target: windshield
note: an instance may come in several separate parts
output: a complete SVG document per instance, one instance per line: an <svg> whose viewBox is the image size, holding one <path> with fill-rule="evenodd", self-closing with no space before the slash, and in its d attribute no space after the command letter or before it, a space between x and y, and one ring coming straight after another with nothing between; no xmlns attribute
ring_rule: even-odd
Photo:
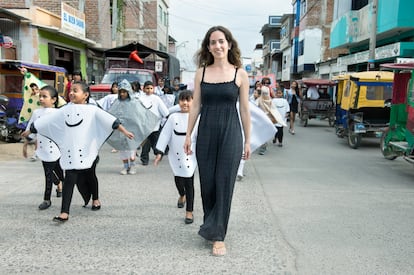
<svg viewBox="0 0 414 275"><path fill-rule="evenodd" d="M113 72L109 71L109 72L105 74L103 78L101 83L106 84L111 84L114 82L120 82L124 79L125 79L131 83L138 80L141 85L147 81L154 81L151 73L144 71L119 71Z"/></svg>

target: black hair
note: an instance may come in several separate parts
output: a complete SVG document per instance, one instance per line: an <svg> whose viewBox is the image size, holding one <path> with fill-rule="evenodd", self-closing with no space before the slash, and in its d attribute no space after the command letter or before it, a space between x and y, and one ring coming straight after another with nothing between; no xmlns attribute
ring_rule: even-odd
<svg viewBox="0 0 414 275"><path fill-rule="evenodd" d="M88 103L89 103L90 95L91 95L89 86L86 82L82 81L76 81L72 83L72 86L76 84L80 85L81 86L81 90L85 93L89 93L88 94L86 101Z"/></svg>
<svg viewBox="0 0 414 275"><path fill-rule="evenodd" d="M141 85L139 81L134 81L131 83L131 87L134 93L135 92L139 92L139 91L141 87Z"/></svg>
<svg viewBox="0 0 414 275"><path fill-rule="evenodd" d="M153 82L151 81L147 81L145 82L143 87L145 88L147 86L154 86Z"/></svg>
<svg viewBox="0 0 414 275"><path fill-rule="evenodd" d="M43 91L47 91L52 99L55 98L56 98L56 100L54 104L54 107L57 108L59 104L59 96L57 91L53 86L47 85L43 87L39 90Z"/></svg>
<svg viewBox="0 0 414 275"><path fill-rule="evenodd" d="M39 86L35 83L33 82L31 83L30 83L29 87L32 88L36 86L37 87Z"/></svg>
<svg viewBox="0 0 414 275"><path fill-rule="evenodd" d="M186 90L182 90L179 94L179 100L188 100L193 99L193 95L192 91Z"/></svg>
<svg viewBox="0 0 414 275"><path fill-rule="evenodd" d="M261 81L262 85L266 84L264 83L268 81L271 85L271 79L268 77L263 77Z"/></svg>

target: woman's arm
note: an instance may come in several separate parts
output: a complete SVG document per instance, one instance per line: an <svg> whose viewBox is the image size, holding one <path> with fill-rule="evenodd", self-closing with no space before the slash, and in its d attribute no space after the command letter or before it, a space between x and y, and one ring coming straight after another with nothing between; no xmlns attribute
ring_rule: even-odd
<svg viewBox="0 0 414 275"><path fill-rule="evenodd" d="M250 149L250 135L251 123L249 105L249 82L247 72L242 69L238 69L238 75L240 83L240 91L239 89L240 97L239 101L240 109L240 114L245 138L243 159L249 159L251 154Z"/></svg>
<svg viewBox="0 0 414 275"><path fill-rule="evenodd" d="M202 72L203 68L199 68L196 73L194 84L193 98L193 102L189 113L188 125L187 128L185 141L184 146L184 150L187 155L188 155L192 154L191 145L191 134L193 130L198 116L200 112L201 106L201 86L200 88Z"/></svg>

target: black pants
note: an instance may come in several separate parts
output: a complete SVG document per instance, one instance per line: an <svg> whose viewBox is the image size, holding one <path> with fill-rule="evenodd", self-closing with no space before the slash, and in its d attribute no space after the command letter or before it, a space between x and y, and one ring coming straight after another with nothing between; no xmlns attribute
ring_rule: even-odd
<svg viewBox="0 0 414 275"><path fill-rule="evenodd" d="M58 159L57 161L49 162L42 161L42 163L44 171L45 179L45 183L44 200L50 201L51 197L52 189L53 184L58 185L60 181L64 182L64 176L63 171L59 163Z"/></svg>
<svg viewBox="0 0 414 275"><path fill-rule="evenodd" d="M277 130L277 133L275 135L275 139L277 139L279 143L282 143L283 139L283 125L282 127L276 126Z"/></svg>
<svg viewBox="0 0 414 275"><path fill-rule="evenodd" d="M140 158L141 162L144 164L148 164L149 160L149 153L151 149L152 148L155 155L160 154L162 154L162 152L156 149L156 144L158 140L159 134L161 132L157 131L154 131L148 136L142 147Z"/></svg>
<svg viewBox="0 0 414 275"><path fill-rule="evenodd" d="M74 186L77 184L83 185L88 187L92 195L92 200L99 200L98 189L98 180L96 176L96 167L99 157L97 157L94 162L91 168L79 170L74 169L72 170L66 170L65 180L64 182L62 196L62 200L61 213L69 213L71 201L72 199ZM84 204L87 204L86 200Z"/></svg>
<svg viewBox="0 0 414 275"><path fill-rule="evenodd" d="M194 199L194 175L191 177L182 177L176 176L174 177L176 186L180 196L186 196L186 211L191 212L193 211Z"/></svg>

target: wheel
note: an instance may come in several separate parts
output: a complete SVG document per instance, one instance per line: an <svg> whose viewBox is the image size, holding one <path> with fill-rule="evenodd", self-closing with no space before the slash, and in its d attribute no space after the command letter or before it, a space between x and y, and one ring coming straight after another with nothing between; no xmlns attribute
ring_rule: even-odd
<svg viewBox="0 0 414 275"><path fill-rule="evenodd" d="M328 119L329 126L332 127L334 126L335 119L334 119L330 117Z"/></svg>
<svg viewBox="0 0 414 275"><path fill-rule="evenodd" d="M351 148L356 149L360 146L361 142L361 135L357 134L353 132L349 131L348 136L348 143Z"/></svg>
<svg viewBox="0 0 414 275"><path fill-rule="evenodd" d="M308 124L308 120L310 119L306 118L302 120L304 128L305 126L306 128Z"/></svg>
<svg viewBox="0 0 414 275"><path fill-rule="evenodd" d="M388 130L387 130L382 133L380 141L380 148L383 155L385 159L392 160L396 159L398 156L393 150L391 146L387 146L386 142L386 138L388 133Z"/></svg>

